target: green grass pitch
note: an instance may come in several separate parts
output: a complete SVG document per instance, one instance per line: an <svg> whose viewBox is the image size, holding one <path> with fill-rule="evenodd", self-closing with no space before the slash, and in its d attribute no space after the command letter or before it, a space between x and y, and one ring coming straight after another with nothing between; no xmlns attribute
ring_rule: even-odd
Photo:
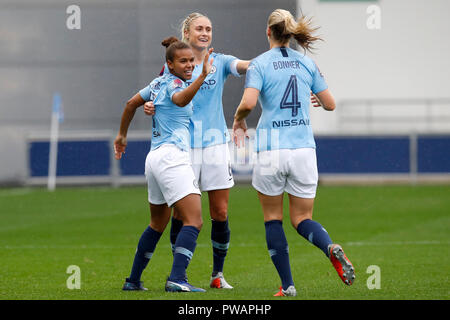
<svg viewBox="0 0 450 320"><path fill-rule="evenodd" d="M224 270L227 281L236 288L230 291L208 288L212 262L212 251L210 241L210 224L206 195L202 196L204 224L198 240L198 245L188 270L189 279L192 284L208 289L206 293L164 293L164 282L171 269L172 258L169 242L169 225L160 241L142 279L149 292L124 292L120 289L129 273L138 239L150 220L145 186L116 188L97 187L87 188L61 188L52 193L42 189L0 189L0 299L189 299L230 300L281 299L272 297L280 285L279 278L267 252L263 219L256 192L249 186L237 186L231 189L229 209L231 236L231 243ZM357 270L354 286L344 286L324 254L296 233L289 223L286 200L284 227L289 244L291 267L298 294L291 299L450 299L449 267L450 228L450 186L409 186L341 187L319 186L313 218L326 228L334 242L341 244ZM66 272L69 265L77 265L81 271L81 289L68 290L66 282L70 275ZM369 289L367 285L373 283L368 266L379 266L380 289Z"/></svg>

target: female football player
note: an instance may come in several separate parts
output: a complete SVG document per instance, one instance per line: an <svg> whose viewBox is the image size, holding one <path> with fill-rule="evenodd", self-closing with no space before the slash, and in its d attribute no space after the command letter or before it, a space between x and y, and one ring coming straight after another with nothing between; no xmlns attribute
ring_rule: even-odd
<svg viewBox="0 0 450 320"><path fill-rule="evenodd" d="M213 251L213 268L210 280L210 287L232 289L223 276L223 268L229 245L230 237L230 231L228 223L228 210L229 190L234 184L230 162L230 157L227 143L230 139L224 116L222 99L224 84L227 78L231 74L235 76L245 73L250 61L239 60L235 56L213 53L214 62L211 72L205 80L200 90L193 99L194 109L191 126L191 158L195 175L199 183L200 190L208 192L209 210L212 223L211 234L211 239ZM191 81L200 75L204 58L212 41L212 25L210 19L201 13L192 13L184 19L181 29L182 40L191 46L195 57L195 66ZM171 226L171 242L173 246L177 238L178 233L182 225L177 208L175 208ZM144 111L149 115L154 114L155 109L151 102L144 105ZM167 72L166 66L163 72Z"/></svg>
<svg viewBox="0 0 450 320"><path fill-rule="evenodd" d="M262 109L262 113L258 123L256 136L257 160L253 171L252 184L257 191L263 212L266 232L266 240L269 253L281 279L282 285L276 296L295 296L296 292L290 268L287 242L282 225L283 213L283 193L288 192L290 220L292 225L301 235L323 251L333 264L342 280L346 285L351 285L354 279L354 268L344 253L341 246L333 243L325 229L317 222L312 220L313 205L318 181L318 174L314 139L310 122L309 107L310 91L314 94L312 101L315 106L319 103L326 110L335 110L335 101L323 77L315 63L304 54L289 48L289 40L293 37L304 50L311 50L313 43L320 39L312 35L315 29L310 26L310 21L302 17L297 22L289 11L277 9L268 18L267 34L270 50L253 59L247 71L245 89L241 102L237 109L233 125L234 141L239 147L247 129L245 119L255 106L259 97Z"/></svg>
<svg viewBox="0 0 450 320"><path fill-rule="evenodd" d="M163 232L170 218L171 211L170 207L174 206L177 210L182 225L175 244L172 269L165 286L165 291L190 292L204 292L205 290L193 286L188 283L185 274L186 269L193 255L198 235L202 226L200 191L189 159L190 141L189 125L193 107L191 100L202 85L206 77L212 69L212 60L208 61L212 49L205 53L202 67L197 78L188 86L185 81L190 80L194 69L194 57L193 52L189 45L172 37L161 42L166 48L166 61L169 72L151 82L149 86L143 89L128 101L122 116L119 132L114 142L116 159L120 159L125 150L127 143L126 139L128 128L137 108L143 105L145 101L152 100L159 111L153 118L153 135L151 149L147 156L145 164L145 170L148 187L148 200L150 205L151 221L139 240L130 276L126 280L122 290L146 290L140 280L143 271L148 263Z"/></svg>

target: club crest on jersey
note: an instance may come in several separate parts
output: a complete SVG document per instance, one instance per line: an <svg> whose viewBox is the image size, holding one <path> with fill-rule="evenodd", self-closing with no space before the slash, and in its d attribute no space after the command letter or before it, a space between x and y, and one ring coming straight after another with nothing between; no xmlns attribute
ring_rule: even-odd
<svg viewBox="0 0 450 320"><path fill-rule="evenodd" d="M172 89L178 88L182 88L183 86L183 82L179 79L174 79L171 84Z"/></svg>
<svg viewBox="0 0 450 320"><path fill-rule="evenodd" d="M214 74L215 73L217 69L215 65L213 65L209 74Z"/></svg>
<svg viewBox="0 0 450 320"><path fill-rule="evenodd" d="M322 78L324 78L324 76L322 72L321 72L319 68L318 69L319 73Z"/></svg>
<svg viewBox="0 0 450 320"><path fill-rule="evenodd" d="M314 63L321 77L324 78L324 76L321 71L320 69L314 61Z"/></svg>

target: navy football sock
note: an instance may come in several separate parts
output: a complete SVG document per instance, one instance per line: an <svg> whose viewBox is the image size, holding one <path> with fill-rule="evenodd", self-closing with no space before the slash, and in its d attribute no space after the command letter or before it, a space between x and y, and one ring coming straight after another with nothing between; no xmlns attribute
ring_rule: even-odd
<svg viewBox="0 0 450 320"><path fill-rule="evenodd" d="M224 221L218 221L212 220L211 237L212 244L213 250L213 276L215 276L218 272L222 272L226 255L229 247L230 233L228 222L228 219Z"/></svg>
<svg viewBox="0 0 450 320"><path fill-rule="evenodd" d="M196 241L198 237L199 231L198 229L192 226L183 226L180 231L177 238L175 245L173 264L171 273L169 277L170 280L184 280L185 278L186 270L193 255L196 245Z"/></svg>
<svg viewBox="0 0 450 320"><path fill-rule="evenodd" d="M283 289L286 290L290 285L294 285L291 272L289 258L289 253L288 244L284 232L281 220L272 220L265 222L266 238L267 245L269 252L271 258L277 270L281 280Z"/></svg>
<svg viewBox="0 0 450 320"><path fill-rule="evenodd" d="M179 220L173 217L172 217L171 221L170 238L171 246L172 250L172 254L174 254L176 240L178 235L180 231L183 226L183 224L182 220Z"/></svg>
<svg viewBox="0 0 450 320"><path fill-rule="evenodd" d="M297 227L297 232L306 239L313 244L319 248L325 253L327 257L329 257L328 246L333 243L327 232L322 226L321 224L315 221L308 219L301 221Z"/></svg>
<svg viewBox="0 0 450 320"><path fill-rule="evenodd" d="M149 261L152 256L156 246L162 234L154 230L149 226L148 226L141 236L140 240L139 240L131 272L130 277L127 279L131 282L139 282L143 271L146 267Z"/></svg>

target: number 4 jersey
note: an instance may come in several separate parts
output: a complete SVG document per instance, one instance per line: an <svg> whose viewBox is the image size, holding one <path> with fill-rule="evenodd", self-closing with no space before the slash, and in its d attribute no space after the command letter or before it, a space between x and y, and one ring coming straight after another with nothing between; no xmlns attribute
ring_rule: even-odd
<svg viewBox="0 0 450 320"><path fill-rule="evenodd" d="M262 109L262 113L257 126L256 143L256 151L283 149L315 148L315 143L311 126L309 108L311 91L317 93L329 88L318 68L312 59L297 51L286 47L276 47L264 53L253 59L247 71L245 87L258 89L260 93L259 99Z"/></svg>

